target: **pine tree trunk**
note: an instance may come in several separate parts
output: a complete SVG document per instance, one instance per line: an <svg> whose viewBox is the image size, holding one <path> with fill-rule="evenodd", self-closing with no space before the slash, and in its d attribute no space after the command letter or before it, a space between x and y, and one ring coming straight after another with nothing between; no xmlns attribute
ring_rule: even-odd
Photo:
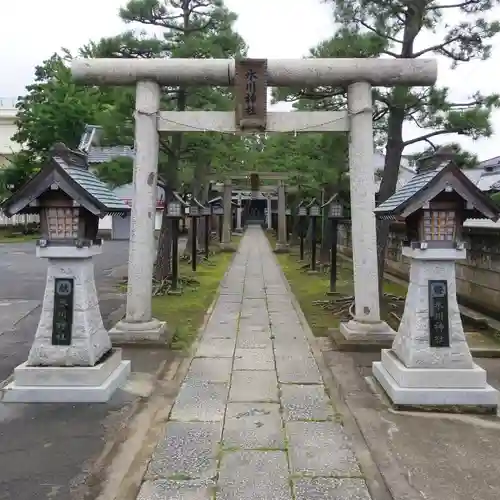
<svg viewBox="0 0 500 500"><path fill-rule="evenodd" d="M156 279L160 280L165 279L169 276L171 269L171 252L172 246L171 227L171 222L167 215L166 209L164 209L162 217L162 223L159 237L156 261L154 275ZM165 205L170 201L177 183L177 174L182 143L182 133L177 133L172 135L170 143L170 149L168 153L167 172L168 180L167 178L168 185L165 189ZM177 108L178 111L184 111L186 107L187 94L183 89L179 89L178 93Z"/></svg>
<svg viewBox="0 0 500 500"><path fill-rule="evenodd" d="M154 278L159 281L167 279L171 272L171 255L172 243L171 220L167 216L166 206L171 199L173 194L171 189L167 187L165 190L165 207L163 211L160 233L158 241L157 256L154 271Z"/></svg>
<svg viewBox="0 0 500 500"><path fill-rule="evenodd" d="M378 203L381 203L389 198L396 190L402 153L404 148L402 136L402 128L404 120L404 109L400 108L393 108L390 113L388 121L388 140L386 148L385 162L383 174L378 197ZM378 263L379 285L379 295L382 299L383 280L385 268L385 258L390 227L390 221L378 221L377 226L377 249Z"/></svg>

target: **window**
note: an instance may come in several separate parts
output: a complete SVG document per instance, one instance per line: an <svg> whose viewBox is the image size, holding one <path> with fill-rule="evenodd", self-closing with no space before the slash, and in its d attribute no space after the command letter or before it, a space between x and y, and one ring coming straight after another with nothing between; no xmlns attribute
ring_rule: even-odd
<svg viewBox="0 0 500 500"><path fill-rule="evenodd" d="M79 218L79 208L47 208L47 223L49 239L74 239L78 238Z"/></svg>
<svg viewBox="0 0 500 500"><path fill-rule="evenodd" d="M424 241L434 241L438 240L443 241L452 241L455 239L456 217L455 211L447 210L424 210L423 231Z"/></svg>

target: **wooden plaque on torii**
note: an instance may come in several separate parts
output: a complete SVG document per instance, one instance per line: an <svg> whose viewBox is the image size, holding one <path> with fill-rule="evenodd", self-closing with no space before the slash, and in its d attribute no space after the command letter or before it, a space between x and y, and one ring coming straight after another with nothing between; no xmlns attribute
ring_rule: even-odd
<svg viewBox="0 0 500 500"><path fill-rule="evenodd" d="M243 59L235 62L235 77L234 84L236 104L235 115L235 122L236 128L245 133L265 132L267 124L267 59Z"/></svg>

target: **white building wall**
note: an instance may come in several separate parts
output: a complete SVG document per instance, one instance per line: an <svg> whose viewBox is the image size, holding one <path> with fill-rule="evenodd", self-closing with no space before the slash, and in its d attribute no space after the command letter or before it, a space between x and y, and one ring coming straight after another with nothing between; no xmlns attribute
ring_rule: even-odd
<svg viewBox="0 0 500 500"><path fill-rule="evenodd" d="M112 228L112 216L107 216L99 220L99 230L106 231L110 231ZM162 215L163 211L158 209L156 214L155 221L155 229L159 231L161 229Z"/></svg>
<svg viewBox="0 0 500 500"><path fill-rule="evenodd" d="M11 140L11 137L15 134L16 130L15 120L17 111L15 108L15 99L7 98L0 98L0 154L8 156L19 151L21 149L19 144Z"/></svg>

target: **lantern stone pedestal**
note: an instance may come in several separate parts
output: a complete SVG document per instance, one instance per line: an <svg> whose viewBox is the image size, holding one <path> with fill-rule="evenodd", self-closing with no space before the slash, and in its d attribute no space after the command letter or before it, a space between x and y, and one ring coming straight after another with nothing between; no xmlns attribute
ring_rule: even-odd
<svg viewBox="0 0 500 500"><path fill-rule="evenodd" d="M368 320L354 318L348 322L340 324L339 331L345 341L349 343L368 343L380 347L385 345L390 346L396 337L396 333L386 322L379 320L370 321Z"/></svg>
<svg viewBox="0 0 500 500"><path fill-rule="evenodd" d="M92 257L102 252L101 244L83 247L50 245L46 247L37 247L37 256L49 260L46 286L40 319L33 344L26 362L15 368L12 382L3 388L2 402L38 403L49 402L105 402L127 378L130 372L130 361L122 361L120 349L112 349L111 342L102 322L95 285ZM70 327L65 333L55 329L59 317L53 317L61 313L60 302L62 298L65 320Z"/></svg>
<svg viewBox="0 0 500 500"><path fill-rule="evenodd" d="M481 407L495 412L498 404L498 392L486 382L486 371L474 363L465 337L456 296L455 260L467 258L465 249L443 248L431 248L425 249L404 247L403 254L411 259L410 280L403 316L392 349L382 351L382 361L373 363L373 375L383 388L393 404L402 409L409 408L425 408L448 409L452 407ZM444 331L443 335L431 334L430 323L436 310L440 314L438 321L439 331ZM431 304L437 296L443 301L447 301L447 313L443 302ZM434 286L441 286L442 295L434 295ZM442 328L440 322L448 320L448 331ZM436 342L441 343L443 347L432 347ZM430 313L432 307L435 311Z"/></svg>
<svg viewBox="0 0 500 500"><path fill-rule="evenodd" d="M148 321L140 321L138 322L130 321L125 318L117 323L108 333L114 345L135 344L142 344L155 343L168 344L168 337L169 333L167 329L166 323L153 318Z"/></svg>
<svg viewBox="0 0 500 500"><path fill-rule="evenodd" d="M290 249L288 243L276 242L274 252L278 254L287 253L291 250Z"/></svg>

